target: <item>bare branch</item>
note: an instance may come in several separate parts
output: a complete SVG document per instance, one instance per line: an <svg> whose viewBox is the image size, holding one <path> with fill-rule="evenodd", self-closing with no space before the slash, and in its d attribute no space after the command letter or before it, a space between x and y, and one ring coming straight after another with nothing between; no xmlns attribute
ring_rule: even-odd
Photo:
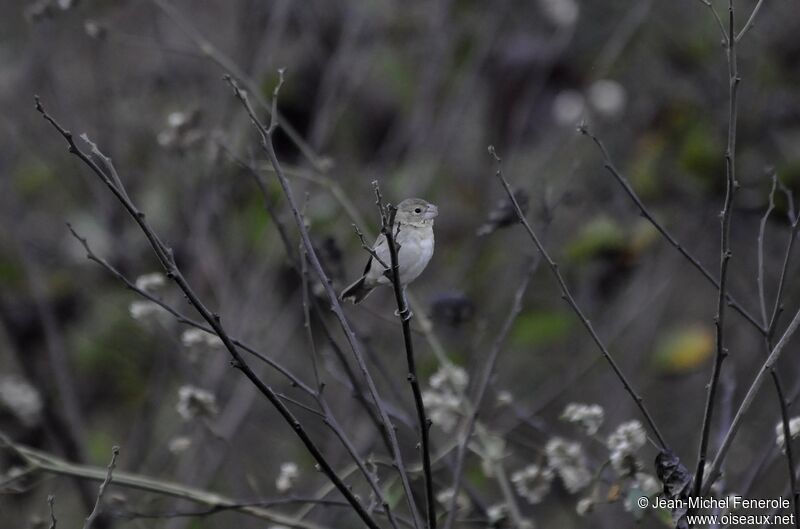
<svg viewBox="0 0 800 529"><path fill-rule="evenodd" d="M50 519L49 529L56 529L57 524L57 520L55 516L54 511L55 495L48 495L47 502L49 507L49 511Z"/></svg>
<svg viewBox="0 0 800 529"><path fill-rule="evenodd" d="M694 495L699 497L702 486L716 395L723 363L728 354L724 341L724 330L726 305L725 300L728 265L731 257L730 238L730 231L735 193L739 185L736 179L735 169L737 118L737 98L739 82L736 43L733 37L735 29L735 14L733 0L729 0L729 26L727 44L727 57L729 77L729 107L727 148L725 155L726 177L726 194L721 217L719 291L715 321L716 331L715 335L716 349L714 364L708 385L706 402L699 446L698 462L694 480Z"/></svg>
<svg viewBox="0 0 800 529"><path fill-rule="evenodd" d="M567 303L589 333L592 339L609 365L644 417L648 425L655 435L661 448L667 448L666 442L642 399L636 392L613 358L587 318L574 299L562 276L557 263L553 260L536 235L522 211L509 184L503 175L501 159L497 154L493 146L489 146L489 153L493 158L497 165L496 175L513 204L519 220L535 246L548 265L557 282L562 293L562 297Z"/></svg>
<svg viewBox="0 0 800 529"><path fill-rule="evenodd" d="M388 270L390 267L382 260L371 246L367 244L366 240L364 235L354 222L352 225L359 239L362 248L370 254L384 269Z"/></svg>
<svg viewBox="0 0 800 529"><path fill-rule="evenodd" d="M720 284L717 278L672 235L664 225L659 222L651 211L644 204L627 179L617 168L613 162L606 148L600 139L592 133L586 125L582 124L578 129L580 133L587 136L597 145L604 159L604 167L617 181L638 208L641 214L662 236L673 247L719 291ZM762 334L766 332L756 317L752 315L728 292L726 296L726 302Z"/></svg>
<svg viewBox="0 0 800 529"><path fill-rule="evenodd" d="M528 267L514 295L510 310L498 334L494 340L480 378L472 412L466 427L459 442L453 474L452 496L449 503L447 517L444 524L444 529L450 529L455 520L457 499L461 486L466 449L473 432L484 396L495 368L499 354L523 306L522 302L533 274L538 266L540 260L534 260Z"/></svg>
<svg viewBox="0 0 800 529"><path fill-rule="evenodd" d="M386 431L392 444L392 454L403 485L407 503L416 527L421 528L420 518L413 496L408 475L393 426L365 362L362 349L343 310L329 279L322 266L305 225L293 194L276 154L271 135L277 125L276 116L273 112L269 130L259 121L248 99L247 95L229 75L224 78L233 90L234 94L244 107L261 138L261 145L271 161L277 177L291 210L302 240L304 248L312 266L331 303L331 309L341 325L354 357L365 380L372 398L377 407ZM273 97L273 106L277 106L277 97Z"/></svg>
<svg viewBox="0 0 800 529"><path fill-rule="evenodd" d="M760 0L754 8L750 16L747 21L743 27L735 37L736 42L742 39L747 32L753 27L755 26L755 19L764 4L764 0Z"/></svg>
<svg viewBox="0 0 800 529"><path fill-rule="evenodd" d="M108 487L112 480L114 470L116 466L116 461L120 450L118 446L114 446L112 449L112 458L108 465L105 479L100 485L95 506L90 515L86 518L83 529L90 529L92 524L102 511L102 503L104 495ZM55 519L53 519L53 526L55 523Z"/></svg>
<svg viewBox="0 0 800 529"><path fill-rule="evenodd" d="M168 278L172 279L185 295L189 303L193 306L221 340L233 359L232 365L243 373L271 403L290 426L319 465L320 469L335 485L339 491L353 507L356 512L371 529L380 528L350 489L340 478L301 424L274 391L259 378L244 359L223 326L219 315L209 310L201 301L182 274L175 261L170 250L163 244L147 222L143 213L139 211L126 194L116 187L94 161L76 146L70 133L56 122L44 109L37 96L36 108L42 115L65 139L69 146L69 151L81 159L108 186L124 208L131 214L150 243L153 250L163 267Z"/></svg>
<svg viewBox="0 0 800 529"><path fill-rule="evenodd" d="M741 425L744 415L748 411L763 383L766 375L772 367L776 364L789 340L794 334L800 324L800 310L798 310L781 337L760 369L753 381L736 413L716 455L708 470L708 477L701 491L701 495L706 496L714 482L720 475L720 468Z"/></svg>
<svg viewBox="0 0 800 529"><path fill-rule="evenodd" d="M382 226L381 231L386 239L391 261L391 279L402 327L408 371L407 378L411 386L417 415L421 441L420 447L423 463L423 471L425 480L426 502L428 529L436 529L437 524L436 509L436 504L431 464L430 433L431 422L426 415L417 373L413 342L410 325L412 314L408 306L405 294L405 286L401 284L395 226L398 231L401 225L395 225L396 208L390 205L384 205L378 182L373 182L377 204L382 216Z"/></svg>
<svg viewBox="0 0 800 529"><path fill-rule="evenodd" d="M763 325L767 325L767 319L764 280L764 242L767 222L775 206L775 194L777 187L777 175L773 170L772 177L772 184L771 189L768 195L768 206L760 221L757 242L757 286L759 297L759 302Z"/></svg>
<svg viewBox="0 0 800 529"><path fill-rule="evenodd" d="M183 499L212 508L225 508L274 523L297 529L327 529L326 527L307 521L298 520L291 516L258 506L246 505L219 494L168 481L161 480L137 474L117 471L113 476L115 486L128 488ZM71 463L51 454L15 443L2 432L0 432L0 442L21 457L31 468L45 473L72 477L99 482L105 481L108 470L98 467Z"/></svg>

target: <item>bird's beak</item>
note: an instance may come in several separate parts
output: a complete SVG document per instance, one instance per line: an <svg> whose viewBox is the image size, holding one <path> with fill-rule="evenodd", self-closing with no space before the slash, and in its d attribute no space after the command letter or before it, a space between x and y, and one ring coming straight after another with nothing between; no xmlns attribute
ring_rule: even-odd
<svg viewBox="0 0 800 529"><path fill-rule="evenodd" d="M431 220L437 217L438 215L438 207L435 205L431 204L430 203L424 216L425 220Z"/></svg>

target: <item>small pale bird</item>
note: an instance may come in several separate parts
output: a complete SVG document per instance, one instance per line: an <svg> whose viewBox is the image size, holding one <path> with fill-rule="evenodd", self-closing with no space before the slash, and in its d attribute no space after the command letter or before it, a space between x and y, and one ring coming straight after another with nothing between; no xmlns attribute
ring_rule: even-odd
<svg viewBox="0 0 800 529"><path fill-rule="evenodd" d="M420 198L409 198L401 202L397 207L394 230L396 243L398 248L398 262L400 283L404 288L421 274L432 257L434 250L434 241L433 224L438 212L438 207ZM370 256L362 277L342 291L340 300L350 300L356 304L364 300L378 285L391 285L391 279L381 261L388 267L391 266L391 256L385 236L381 234L376 240L372 249L381 262Z"/></svg>

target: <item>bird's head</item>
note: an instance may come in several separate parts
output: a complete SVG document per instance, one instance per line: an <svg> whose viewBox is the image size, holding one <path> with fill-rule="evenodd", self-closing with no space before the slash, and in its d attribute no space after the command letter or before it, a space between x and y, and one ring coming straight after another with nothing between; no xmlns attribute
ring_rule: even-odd
<svg viewBox="0 0 800 529"><path fill-rule="evenodd" d="M434 219L438 214L438 210L437 206L419 198L409 198L402 201L397 207L397 213L395 219L397 223L402 224L416 226L425 226L432 225Z"/></svg>

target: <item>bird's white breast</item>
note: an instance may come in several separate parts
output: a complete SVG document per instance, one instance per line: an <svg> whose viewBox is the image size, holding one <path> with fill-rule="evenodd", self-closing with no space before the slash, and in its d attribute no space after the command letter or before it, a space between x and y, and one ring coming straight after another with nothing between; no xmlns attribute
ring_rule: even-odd
<svg viewBox="0 0 800 529"><path fill-rule="evenodd" d="M401 283L408 284L417 278L427 266L434 252L434 243L433 230L427 226L427 228L419 229L413 231L405 242L400 252L400 258L401 264L400 269Z"/></svg>

